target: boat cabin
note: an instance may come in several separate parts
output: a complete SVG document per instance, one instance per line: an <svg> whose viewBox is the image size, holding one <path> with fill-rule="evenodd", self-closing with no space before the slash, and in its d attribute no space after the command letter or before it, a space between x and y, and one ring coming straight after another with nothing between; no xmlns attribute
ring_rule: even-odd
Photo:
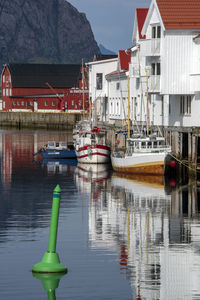
<svg viewBox="0 0 200 300"><path fill-rule="evenodd" d="M162 137L158 137L152 136L154 137L146 137L132 138L128 139L128 153L129 151L134 152L141 152L164 151L168 148L165 143L165 139Z"/></svg>
<svg viewBox="0 0 200 300"><path fill-rule="evenodd" d="M63 141L59 142L51 141L49 141L46 146L48 150L49 149L55 149L60 150L67 149L67 143Z"/></svg>

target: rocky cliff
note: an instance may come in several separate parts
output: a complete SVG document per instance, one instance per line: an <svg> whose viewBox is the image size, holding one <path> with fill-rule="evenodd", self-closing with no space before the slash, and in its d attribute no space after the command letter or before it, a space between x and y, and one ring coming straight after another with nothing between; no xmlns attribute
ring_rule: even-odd
<svg viewBox="0 0 200 300"><path fill-rule="evenodd" d="M0 0L0 65L13 62L18 63L80 63L82 58L86 61L90 60L94 54L99 53L99 49L94 37L89 23L84 13L79 13L78 10L65 0Z"/></svg>

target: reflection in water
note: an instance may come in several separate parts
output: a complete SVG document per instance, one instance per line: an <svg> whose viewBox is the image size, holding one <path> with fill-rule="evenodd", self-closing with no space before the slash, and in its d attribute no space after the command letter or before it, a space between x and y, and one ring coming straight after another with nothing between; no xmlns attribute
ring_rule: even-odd
<svg viewBox="0 0 200 300"><path fill-rule="evenodd" d="M77 165L77 160L75 159L42 159L42 164L41 162L42 167L46 170L47 174L51 175L52 174L60 174L65 173L65 174L69 172L73 172Z"/></svg>
<svg viewBox="0 0 200 300"><path fill-rule="evenodd" d="M13 299L18 292L16 299L21 299L25 283L30 293L27 272L17 276L20 269L13 267L13 272L8 271L7 261L11 261L24 270L31 263L26 261L30 249L35 256L35 251L40 251L42 242L41 235L49 225L52 201L52 192L57 182L61 185L63 201L61 201L61 227L59 240L63 241L63 255L67 254L67 258L73 267L73 272L69 272L68 277L69 286L60 286L58 292L65 290L61 299L70 294L70 299L80 299L84 294L86 300L91 297L91 290L97 283L95 276L97 272L101 279L98 286L103 282L104 288L106 284L105 279L108 272L110 276L106 292L110 292L109 288L115 286L118 293L124 288L124 298L117 294L110 294L106 299L129 299L130 291L123 279L128 278L132 289L132 299L152 300L159 299L165 300L172 299L200 299L200 188L198 183L180 186L174 180L160 177L138 177L120 176L114 172L110 179L109 165L70 165L69 160L64 166L61 161L41 162L37 164L33 162L33 154L48 140L67 140L67 133L61 133L18 131L6 131L0 133L1 180L0 185L1 199L0 222L0 233L1 255L9 259L0 265L4 271L0 287L5 299ZM119 269L119 279L116 275L114 265L116 256ZM82 282L81 296L76 292ZM102 269L99 270L98 257L101 258ZM105 299L99 288L99 299ZM82 213L89 219L81 220ZM55 293L49 293L49 297L55 297ZM16 251L19 255L19 259L15 260ZM86 245L89 238L89 250ZM10 294L10 298L6 297L6 292ZM6 286L13 286L8 291ZM17 282L13 285L15 275ZM93 289L94 299L96 295Z"/></svg>
<svg viewBox="0 0 200 300"><path fill-rule="evenodd" d="M65 275L66 274L48 274L36 273L32 273L35 278L39 279L42 283L44 290L47 291L48 296L48 300L56 300L56 297L55 290L58 288L61 277Z"/></svg>
<svg viewBox="0 0 200 300"><path fill-rule="evenodd" d="M67 142L72 142L72 133L60 132L55 134L55 132L38 131L34 132L28 131L2 131L0 134L0 146L1 166L1 170L2 182L6 190L9 190L13 172L14 168L18 169L23 166L23 167L34 168L32 162L34 158L36 159L38 163L42 163L41 161L42 157L35 157L32 155L35 153L49 140L55 140L56 142L60 140ZM52 173L52 169L57 170L65 171L66 168L63 166L63 163L54 161L54 167L52 167L52 164L49 165L46 160L43 164L47 165L47 172L48 170L48 165L51 173Z"/></svg>
<svg viewBox="0 0 200 300"><path fill-rule="evenodd" d="M41 228L49 225L49 217L51 209L52 197L52 192L55 186L57 179L62 183L63 180L69 180L70 186L74 186L73 178L73 174L75 166L70 161L64 162L54 161L50 162L44 162L38 161L37 164L33 162L34 158L33 153L47 140L67 140L69 136L65 133L42 132L20 131L4 131L0 132L0 156L1 174L0 189L1 193L0 228L0 243L12 240L24 240L24 232L19 234L20 231L32 232L34 228ZM66 179L64 179L58 177L64 174ZM46 178L45 183L43 178ZM65 186L66 182L62 185Z"/></svg>
<svg viewBox="0 0 200 300"><path fill-rule="evenodd" d="M83 172L84 176L82 176L83 182L78 181L79 187L84 184L84 188L86 187L85 182L90 182L91 199L89 210L89 236L90 246L94 249L106 249L118 253L118 262L122 273L130 280L133 292L133 299L193 299L200 294L200 288L198 283L200 278L200 237L199 206L197 200L200 194L198 190L194 186L190 187L182 187L172 188L165 184L172 182L161 177L136 177L120 176L114 173L110 181L105 180L101 190L99 192L100 196L96 198L92 188L91 183L94 182L96 177L91 178L90 174Z"/></svg>
<svg viewBox="0 0 200 300"><path fill-rule="evenodd" d="M105 194L104 191L106 187L108 176L109 178L110 165L108 164L78 164L77 169L76 167L75 173L76 183L80 191L81 192L85 192L90 194L90 198L91 198L95 201L102 197L103 194Z"/></svg>

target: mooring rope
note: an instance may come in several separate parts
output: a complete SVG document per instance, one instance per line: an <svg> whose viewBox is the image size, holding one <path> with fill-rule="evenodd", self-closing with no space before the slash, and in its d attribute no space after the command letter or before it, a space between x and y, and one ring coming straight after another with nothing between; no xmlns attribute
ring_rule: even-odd
<svg viewBox="0 0 200 300"><path fill-rule="evenodd" d="M196 169L192 167L188 166L188 164L184 163L180 160L170 153L168 154L178 162L189 169L190 169L195 172L200 173L200 171L199 171Z"/></svg>

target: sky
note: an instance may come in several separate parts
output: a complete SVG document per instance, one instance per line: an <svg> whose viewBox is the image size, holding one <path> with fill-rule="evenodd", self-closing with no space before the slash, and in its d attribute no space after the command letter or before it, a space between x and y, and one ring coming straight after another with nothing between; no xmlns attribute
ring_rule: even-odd
<svg viewBox="0 0 200 300"><path fill-rule="evenodd" d="M126 49L132 46L132 34L136 8L146 8L150 6L151 0L66 0L69 2L80 12L84 12L90 24L96 41L97 41L98 45L101 44L106 48L116 53L120 50Z"/></svg>

